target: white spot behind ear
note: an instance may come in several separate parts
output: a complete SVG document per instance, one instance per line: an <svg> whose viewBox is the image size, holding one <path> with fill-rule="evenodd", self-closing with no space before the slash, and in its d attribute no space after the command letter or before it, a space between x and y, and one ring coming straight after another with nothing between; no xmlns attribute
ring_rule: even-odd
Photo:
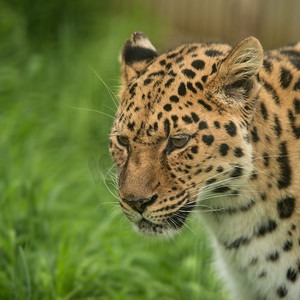
<svg viewBox="0 0 300 300"><path fill-rule="evenodd" d="M122 74L123 82L127 82L144 70L152 59L158 56L158 54L156 50L148 38L144 33L140 32L134 32L132 35L132 41L127 40L124 45L121 58Z"/></svg>
<svg viewBox="0 0 300 300"><path fill-rule="evenodd" d="M148 38L144 33L140 32L136 32L132 33L132 39L135 45L144 48L149 49L155 52L157 52L157 51Z"/></svg>

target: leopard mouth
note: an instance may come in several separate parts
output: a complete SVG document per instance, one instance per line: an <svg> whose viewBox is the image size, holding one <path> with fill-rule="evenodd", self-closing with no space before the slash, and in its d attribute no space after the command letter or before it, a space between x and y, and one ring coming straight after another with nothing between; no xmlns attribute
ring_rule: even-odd
<svg viewBox="0 0 300 300"><path fill-rule="evenodd" d="M137 232L147 235L154 236L159 236L170 237L177 233L181 230L185 223L188 216L193 209L195 205L188 202L179 209L179 210L175 212L170 214L164 221L162 225L162 223L156 223L151 220L147 219L143 217L142 219L135 223L134 222L134 227Z"/></svg>

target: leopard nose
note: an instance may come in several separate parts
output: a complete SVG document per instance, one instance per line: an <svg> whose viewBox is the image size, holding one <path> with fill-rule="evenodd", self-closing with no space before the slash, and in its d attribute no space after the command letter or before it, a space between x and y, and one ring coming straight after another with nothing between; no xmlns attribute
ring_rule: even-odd
<svg viewBox="0 0 300 300"><path fill-rule="evenodd" d="M122 197L122 200L129 205L133 209L141 214L145 211L146 207L152 204L157 198L156 194L155 196L151 197Z"/></svg>

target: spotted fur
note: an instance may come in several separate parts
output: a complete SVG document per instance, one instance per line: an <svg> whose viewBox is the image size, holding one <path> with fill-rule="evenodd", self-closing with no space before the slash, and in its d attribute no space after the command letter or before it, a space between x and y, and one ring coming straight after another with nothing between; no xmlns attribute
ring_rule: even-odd
<svg viewBox="0 0 300 300"><path fill-rule="evenodd" d="M144 33L133 33L132 40L125 43L122 56L122 73L123 83L120 95L120 103L110 136L110 150L119 175L119 201L124 212L138 231L147 234L168 236L179 230L192 210L199 214L211 235L216 254L216 270L225 277L234 299L253 300L300 299L300 98L300 43L264 53L259 42L253 37L247 38L235 47L222 44L186 44L162 54L158 53Z"/></svg>

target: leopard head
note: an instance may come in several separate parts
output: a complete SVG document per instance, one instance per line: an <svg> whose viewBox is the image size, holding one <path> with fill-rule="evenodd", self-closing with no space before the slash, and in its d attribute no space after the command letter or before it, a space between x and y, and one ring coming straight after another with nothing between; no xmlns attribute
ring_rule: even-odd
<svg viewBox="0 0 300 300"><path fill-rule="evenodd" d="M122 85L119 105L110 135L110 151L118 173L119 202L124 212L140 233L170 236L181 228L192 210L217 206L221 199L228 198L225 204L235 200L233 196L239 192L236 187L243 184L252 171L252 150L249 134L249 128L255 109L255 104L260 87L258 74L262 64L263 51L260 44L255 38L251 37L244 40L234 48L227 45L209 44L187 44L160 55L144 33L133 33L132 40L125 43L122 54Z"/></svg>

